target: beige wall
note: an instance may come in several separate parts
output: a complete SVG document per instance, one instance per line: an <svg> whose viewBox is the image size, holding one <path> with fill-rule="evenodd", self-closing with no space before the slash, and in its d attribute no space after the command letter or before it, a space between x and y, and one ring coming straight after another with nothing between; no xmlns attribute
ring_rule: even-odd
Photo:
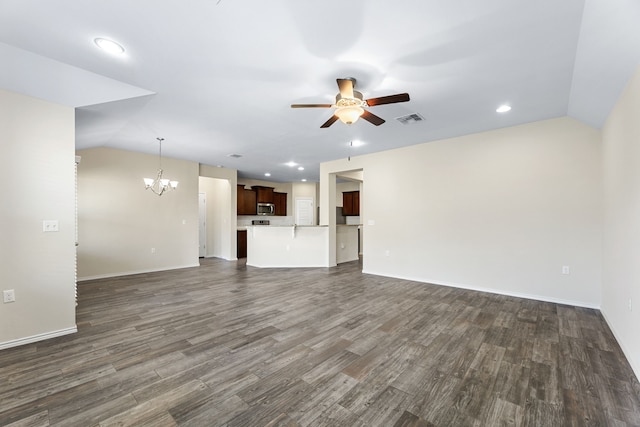
<svg viewBox="0 0 640 427"><path fill-rule="evenodd" d="M364 178L361 221L364 225L364 271L369 273L592 307L599 307L601 290L602 192L599 132L570 118L561 118L425 144L327 163L321 165L321 200L330 200L328 176L341 170L363 169ZM564 265L571 267L569 276L561 274Z"/></svg>
<svg viewBox="0 0 640 427"><path fill-rule="evenodd" d="M199 167L197 163L163 157L162 164L166 176L179 182L178 190L165 193L160 197L144 188L142 177L154 177L158 167L158 156L105 148L96 148L77 151L82 158L78 171L79 226L78 269L78 279L106 277L195 266L199 265L198 258L198 175Z"/></svg>
<svg viewBox="0 0 640 427"><path fill-rule="evenodd" d="M621 96L603 128L603 162L605 203L602 311L636 373L640 378L640 171L640 69L638 69Z"/></svg>
<svg viewBox="0 0 640 427"><path fill-rule="evenodd" d="M15 289L16 302L0 305L0 349L75 331L75 235L74 190L75 134L73 109L0 89L0 144L2 148L0 159L0 181L3 185L0 207L0 290ZM43 220L59 220L59 232L43 233Z"/></svg>

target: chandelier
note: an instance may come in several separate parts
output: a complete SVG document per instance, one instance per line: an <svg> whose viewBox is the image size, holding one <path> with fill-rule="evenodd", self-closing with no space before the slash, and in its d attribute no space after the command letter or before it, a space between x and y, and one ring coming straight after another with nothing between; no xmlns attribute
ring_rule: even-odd
<svg viewBox="0 0 640 427"><path fill-rule="evenodd" d="M160 196L167 190L177 190L178 181L174 181L167 178L163 178L162 159L162 142L165 138L160 138L156 138L159 142L159 167L157 173L156 179L148 178L144 178L145 189L151 189L152 192Z"/></svg>

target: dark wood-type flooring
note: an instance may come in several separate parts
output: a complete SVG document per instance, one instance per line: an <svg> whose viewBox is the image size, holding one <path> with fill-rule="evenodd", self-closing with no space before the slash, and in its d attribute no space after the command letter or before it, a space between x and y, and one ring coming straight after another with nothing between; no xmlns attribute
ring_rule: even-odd
<svg viewBox="0 0 640 427"><path fill-rule="evenodd" d="M358 261L329 269L256 269L237 262L207 259L197 268L84 282L79 285L78 333L34 344L0 351L0 425L5 426L329 426L555 426L576 425L613 426L640 425L640 386L599 311L361 274Z"/></svg>

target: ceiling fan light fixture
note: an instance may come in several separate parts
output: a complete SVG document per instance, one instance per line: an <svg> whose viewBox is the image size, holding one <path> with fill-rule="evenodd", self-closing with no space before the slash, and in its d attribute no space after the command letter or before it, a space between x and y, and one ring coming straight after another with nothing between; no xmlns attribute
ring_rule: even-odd
<svg viewBox="0 0 640 427"><path fill-rule="evenodd" d="M360 116L364 113L364 109L359 106L347 106L343 107L339 107L336 111L335 114L343 123L348 124L352 124L356 122Z"/></svg>

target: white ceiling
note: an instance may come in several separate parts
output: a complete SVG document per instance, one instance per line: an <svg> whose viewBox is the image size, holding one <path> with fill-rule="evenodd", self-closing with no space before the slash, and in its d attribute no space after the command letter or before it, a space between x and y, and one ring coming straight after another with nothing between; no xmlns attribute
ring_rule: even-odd
<svg viewBox="0 0 640 427"><path fill-rule="evenodd" d="M163 153L168 156L237 169L240 177L278 181L317 180L320 162L566 115L600 128L630 76L640 63L640 0L397 0L393 2L378 0L335 1L265 0L0 0L0 87L77 107L77 149L102 146L157 154L157 137L164 137ZM377 128L363 119L350 126L338 122L326 130L319 127L333 114L329 109L290 109L290 103L332 103L338 90L335 78L353 77L366 98L409 92L411 102L373 107L369 110L388 121ZM124 56L109 56L92 43L96 37L111 38L126 47ZM405 126L393 118L419 112L426 120ZM512 112L500 115L494 111L502 103L512 104ZM291 160L305 167L304 171L284 165ZM350 141L359 141L363 145L349 149ZM228 154L241 154L238 160Z"/></svg>

